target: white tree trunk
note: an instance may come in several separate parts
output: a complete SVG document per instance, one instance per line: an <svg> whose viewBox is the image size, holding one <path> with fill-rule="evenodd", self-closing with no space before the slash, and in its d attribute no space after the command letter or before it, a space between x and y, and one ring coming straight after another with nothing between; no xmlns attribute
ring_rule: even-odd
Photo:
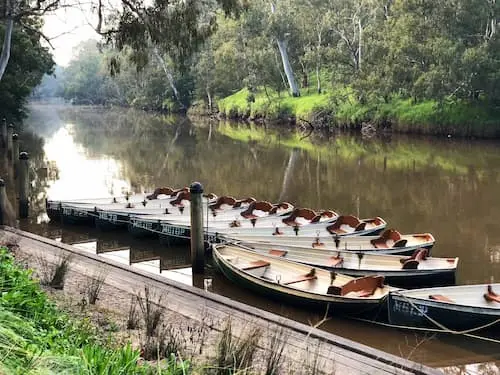
<svg viewBox="0 0 500 375"><path fill-rule="evenodd" d="M156 46L152 42L154 55L160 63L164 71L170 86L178 103L180 104L181 108L185 108L181 101L179 95L179 93L175 85L175 82L172 74L167 64L159 52Z"/></svg>
<svg viewBox="0 0 500 375"><path fill-rule="evenodd" d="M358 70L361 70L362 62L362 34L363 30L362 28L361 17L359 17L358 20L358 29L359 35L358 54Z"/></svg>
<svg viewBox="0 0 500 375"><path fill-rule="evenodd" d="M208 85L206 88L206 92L208 101L208 108L210 113L212 113L212 99Z"/></svg>
<svg viewBox="0 0 500 375"><path fill-rule="evenodd" d="M277 41L278 46L281 56L286 77L287 77L288 83L293 96L296 97L301 96L296 82L294 76L293 70L289 61L287 52L285 42L281 40Z"/></svg>
<svg viewBox="0 0 500 375"><path fill-rule="evenodd" d="M11 42L12 34L14 23L12 19L7 19L6 21L4 38L1 55L0 56L0 81L4 74L8 64L10 57Z"/></svg>
<svg viewBox="0 0 500 375"><path fill-rule="evenodd" d="M289 87L291 91L293 96L296 97L301 96L294 76L293 70L289 61L288 54L287 55L286 45L285 41L278 37L277 42L281 57L286 77L287 77ZM271 1L271 12L274 14L276 11L275 4Z"/></svg>

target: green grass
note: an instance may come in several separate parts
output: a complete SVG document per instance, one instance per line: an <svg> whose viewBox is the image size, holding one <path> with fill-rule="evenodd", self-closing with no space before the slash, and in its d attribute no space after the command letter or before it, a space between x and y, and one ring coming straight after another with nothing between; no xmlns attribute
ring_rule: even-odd
<svg viewBox="0 0 500 375"><path fill-rule="evenodd" d="M252 94L245 88L228 97L218 100L219 111L229 118L248 118L263 117L271 120L292 118L309 120L319 111L323 110L333 115L330 125L357 128L364 122L374 124L378 126L390 126L393 131L407 133L414 133L440 135L471 136L491 138L500 136L500 128L499 113L482 102L472 103L457 100L440 102L433 100L415 102L411 99L405 99L395 96L387 102L377 99L373 99L365 104L357 100L354 90L347 88L330 89L328 93L319 94L303 92L301 97L295 98L290 96L286 93L279 94L272 90L260 88L257 92Z"/></svg>
<svg viewBox="0 0 500 375"><path fill-rule="evenodd" d="M87 320L73 320L66 313L60 312L41 289L37 281L32 279L31 272L18 266L5 248L0 249L0 374L80 374L84 375L103 374L112 375L183 374L190 365L170 358L167 364L158 369L139 362L140 352L129 345L115 346L110 339L100 336L95 328L91 326Z"/></svg>
<svg viewBox="0 0 500 375"><path fill-rule="evenodd" d="M231 118L238 117L265 117L271 119L285 118L292 116L298 118L309 118L315 111L326 108L329 103L329 96L326 94L308 94L295 98L290 96L286 93L278 94L276 91L260 89L257 93L253 94L253 101L249 90L245 88L232 95L218 101L219 111Z"/></svg>

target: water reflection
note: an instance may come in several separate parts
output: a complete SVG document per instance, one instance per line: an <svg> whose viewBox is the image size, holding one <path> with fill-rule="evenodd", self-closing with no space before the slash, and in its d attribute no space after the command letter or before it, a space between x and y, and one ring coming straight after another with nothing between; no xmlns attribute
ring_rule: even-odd
<svg viewBox="0 0 500 375"><path fill-rule="evenodd" d="M314 208L328 208L365 217L380 215L401 232L432 232L438 240L433 253L438 256L459 256L461 260L458 276L458 283L500 282L500 223L497 219L500 203L498 199L500 162L497 143L398 137L383 135L370 139L331 135L316 135L300 140L303 135L286 130L264 129L251 126L192 122L186 119L168 118L131 111L107 111L101 110L37 108L35 121L46 136L44 160L57 169L46 178L39 177L40 196L88 197L119 193L123 189L145 191L161 185L184 186L194 180L202 181L207 191L240 197L249 196L272 201L287 200L297 205ZM252 294L228 282L209 265L205 276L193 278L184 266L190 263L188 248L164 248L156 240L134 239L127 235L100 232L87 228L59 228L55 223L36 225L39 220L32 218L22 225L46 236L82 246L103 256L111 256L139 268L156 272L215 292L311 324L320 320L322 316L280 305ZM498 345L447 337L422 336L361 323L332 319L323 324L321 328L384 350L435 366L455 366L445 370L450 373L464 373L467 364L472 371L490 371L500 353Z"/></svg>

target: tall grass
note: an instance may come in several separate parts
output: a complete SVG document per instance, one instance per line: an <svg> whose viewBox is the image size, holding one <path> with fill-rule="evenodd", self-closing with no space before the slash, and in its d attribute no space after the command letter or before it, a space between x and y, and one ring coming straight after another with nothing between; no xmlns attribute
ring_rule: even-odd
<svg viewBox="0 0 500 375"><path fill-rule="evenodd" d="M184 374L189 367L187 363L171 358L167 364L157 368L139 362L140 352L129 345L118 347L113 346L110 341L102 338L95 329L89 325L88 321L74 321L66 314L58 310L41 289L38 283L31 278L32 272L19 267L5 248L0 248L0 374L89 374L127 375L144 374Z"/></svg>

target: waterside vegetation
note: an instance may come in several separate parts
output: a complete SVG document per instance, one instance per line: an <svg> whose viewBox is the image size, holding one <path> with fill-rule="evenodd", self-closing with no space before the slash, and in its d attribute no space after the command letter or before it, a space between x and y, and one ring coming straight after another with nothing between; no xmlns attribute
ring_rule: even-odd
<svg viewBox="0 0 500 375"><path fill-rule="evenodd" d="M499 137L500 78L498 22L500 9L495 2L479 0L438 1L334 0L317 0L305 2L300 0L258 1L239 3L237 16L228 17L227 13L215 11L217 26L187 52L178 45L142 44L133 43L134 35L117 49L113 43L98 49L95 41L82 44L78 55L63 72L60 94L76 103L130 106L143 109L166 111L218 112L222 116L239 119L300 121L318 126L360 128L368 124L375 128L403 132L462 136ZM143 59L137 60L138 48Z"/></svg>

